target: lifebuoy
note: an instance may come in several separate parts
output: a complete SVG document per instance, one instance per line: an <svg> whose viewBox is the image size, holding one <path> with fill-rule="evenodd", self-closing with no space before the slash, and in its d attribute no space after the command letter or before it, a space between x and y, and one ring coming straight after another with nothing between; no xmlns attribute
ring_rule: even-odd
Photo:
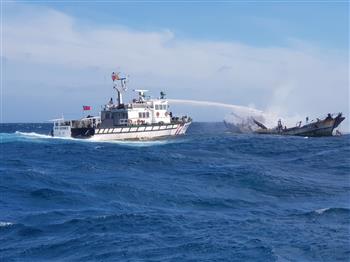
<svg viewBox="0 0 350 262"><path fill-rule="evenodd" d="M141 120L139 118L137 121L138 126L141 122Z"/></svg>
<svg viewBox="0 0 350 262"><path fill-rule="evenodd" d="M165 116L168 116L170 114L167 112L165 112Z"/></svg>
<svg viewBox="0 0 350 262"><path fill-rule="evenodd" d="M159 117L159 112L158 113L157 111L156 116Z"/></svg>
<svg viewBox="0 0 350 262"><path fill-rule="evenodd" d="M130 118L128 121L129 124L132 124L132 120Z"/></svg>

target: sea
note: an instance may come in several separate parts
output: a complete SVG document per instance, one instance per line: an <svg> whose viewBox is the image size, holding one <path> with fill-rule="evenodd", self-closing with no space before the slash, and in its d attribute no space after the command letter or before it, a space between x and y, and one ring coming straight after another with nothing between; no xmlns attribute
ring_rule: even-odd
<svg viewBox="0 0 350 262"><path fill-rule="evenodd" d="M53 138L49 136L51 125L46 123L24 124L0 124L0 261L332 261L350 261L350 135L318 138L277 136L229 133L222 123L192 123L186 135L174 138L151 141L92 142L87 140Z"/></svg>

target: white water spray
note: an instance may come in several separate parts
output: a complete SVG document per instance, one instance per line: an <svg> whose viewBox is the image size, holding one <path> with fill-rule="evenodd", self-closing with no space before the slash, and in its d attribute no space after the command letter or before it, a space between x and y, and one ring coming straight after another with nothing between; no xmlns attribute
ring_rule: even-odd
<svg viewBox="0 0 350 262"><path fill-rule="evenodd" d="M228 108L233 110L237 112L247 113L252 114L264 114L263 111L248 107L235 105L223 103L208 101L191 100L175 99L168 99L169 102L174 103L188 104L200 106L211 106L224 108Z"/></svg>
<svg viewBox="0 0 350 262"><path fill-rule="evenodd" d="M226 108L231 110L231 114L225 116L224 119L226 122L231 123L237 126L237 125L244 129L249 130L256 129L257 127L252 120L252 118L268 126L275 126L279 117L272 113L268 113L249 107L236 105L217 102L207 101L190 100L176 99L168 99L170 103L187 104L197 106L205 106Z"/></svg>

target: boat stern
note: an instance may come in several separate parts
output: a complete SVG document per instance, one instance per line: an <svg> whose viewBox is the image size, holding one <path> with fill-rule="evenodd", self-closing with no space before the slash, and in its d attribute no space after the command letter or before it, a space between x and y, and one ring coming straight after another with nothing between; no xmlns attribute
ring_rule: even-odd
<svg viewBox="0 0 350 262"><path fill-rule="evenodd" d="M51 136L56 137L71 137L71 121L66 121L62 118L63 119L57 119L51 120L53 123L53 127L51 132Z"/></svg>

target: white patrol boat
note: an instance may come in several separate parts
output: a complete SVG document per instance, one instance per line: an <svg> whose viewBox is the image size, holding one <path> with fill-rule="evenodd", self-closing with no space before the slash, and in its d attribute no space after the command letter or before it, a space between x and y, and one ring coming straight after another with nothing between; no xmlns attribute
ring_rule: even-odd
<svg viewBox="0 0 350 262"><path fill-rule="evenodd" d="M124 104L122 98L122 93L126 91L126 78L120 78L118 74L112 72L113 87L117 93L117 104L114 104L112 98L109 103L104 106L99 116L90 116L77 120L66 120L62 118L53 120L53 128L51 134L54 137L63 137L86 138L98 141L123 140L141 140L154 139L163 137L180 135L184 134L191 123L191 118L186 116L178 117L174 117L169 110L168 102L165 98L165 94L161 91L160 98L154 99L145 96L146 90L133 90L138 93L138 98L134 99L130 103Z"/></svg>

